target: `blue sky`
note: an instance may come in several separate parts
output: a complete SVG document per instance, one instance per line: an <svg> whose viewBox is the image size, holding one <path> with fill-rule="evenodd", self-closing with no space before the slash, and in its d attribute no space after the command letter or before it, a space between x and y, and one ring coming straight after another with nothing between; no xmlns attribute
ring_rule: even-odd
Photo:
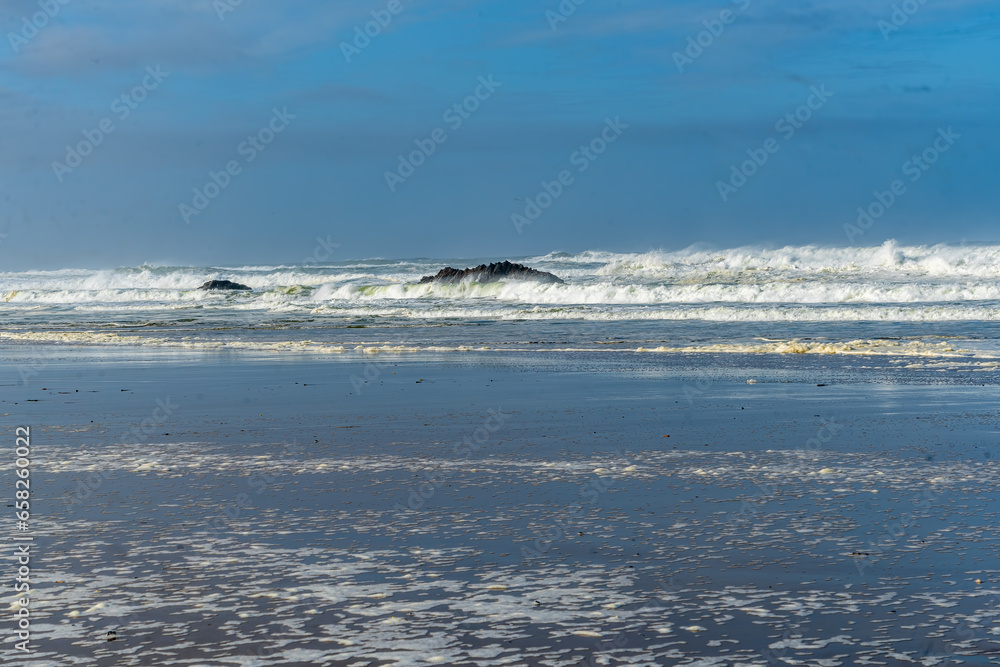
<svg viewBox="0 0 1000 667"><path fill-rule="evenodd" d="M890 237L904 243L997 242L1000 163L1000 8L990 0L913 3L893 21L894 2L881 0L585 1L554 23L561 2L505 0L408 0L367 2L188 0L103 1L5 0L0 7L6 37L0 45L2 211L0 269L108 267L141 264L269 264L297 262L312 254L318 236L340 244L336 257L519 256L556 251L678 249L693 243L875 245ZM844 229L898 179L906 189L860 236ZM949 130L957 136L915 182L904 175L904 165ZM530 224L513 224L564 171L573 179ZM391 189L387 177L420 143L435 151ZM374 13L388 23L362 49L346 50ZM744 161L768 156L735 191L720 187ZM212 177L226 184L194 215L183 215ZM775 123L797 111L806 119L789 138ZM97 144L70 170L66 150L81 143ZM465 102L469 107L457 129L444 112ZM619 120L613 143L602 142L606 119ZM267 133L276 108L287 127ZM244 141L273 138L261 152ZM778 142L776 153L762 149L769 138ZM593 142L600 155L577 152ZM811 90L832 93L820 103ZM447 140L429 139L439 127Z"/></svg>

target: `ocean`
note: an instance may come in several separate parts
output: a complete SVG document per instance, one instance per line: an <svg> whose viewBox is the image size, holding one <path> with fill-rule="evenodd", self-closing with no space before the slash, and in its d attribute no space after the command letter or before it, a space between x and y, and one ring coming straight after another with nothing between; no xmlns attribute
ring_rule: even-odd
<svg viewBox="0 0 1000 667"><path fill-rule="evenodd" d="M418 284L419 279L449 265L462 269L490 259L451 259L367 260L284 266L199 267L143 266L104 270L60 270L0 274L0 303L6 340L154 346L258 348L332 353L390 347L399 352L429 348L443 352L559 349L590 351L614 349L641 352L859 353L985 359L997 351L994 324L1000 317L1000 246L901 246L890 242L871 248L784 247L621 254L604 252L558 253L510 259L560 276L566 283ZM202 292L196 288L209 279L228 279L253 287L253 293Z"/></svg>
<svg viewBox="0 0 1000 667"><path fill-rule="evenodd" d="M998 401L1000 397L1000 246L900 246L890 242L875 248L784 247L621 254L597 252L504 258L557 274L566 283L418 284L445 266L472 267L491 258L367 260L287 266L152 267L0 273L0 411L9 427L31 428L31 656L15 664L432 666L723 665L994 664L1000 648ZM205 292L197 287L212 278L244 282L252 292ZM3 599L14 613L20 597L7 584ZM13 455L3 462L4 479L13 480Z"/></svg>

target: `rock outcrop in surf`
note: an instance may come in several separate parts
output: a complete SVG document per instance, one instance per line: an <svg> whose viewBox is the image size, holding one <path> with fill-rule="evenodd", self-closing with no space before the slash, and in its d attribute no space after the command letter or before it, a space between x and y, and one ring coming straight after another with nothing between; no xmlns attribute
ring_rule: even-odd
<svg viewBox="0 0 1000 667"><path fill-rule="evenodd" d="M251 287L238 283L226 280L211 280L198 288L199 290L222 291L252 291Z"/></svg>
<svg viewBox="0 0 1000 667"><path fill-rule="evenodd" d="M441 270L437 275L421 277L420 284L429 283L436 283L455 284L467 280L480 283L490 283L505 280L527 280L545 283L564 283L564 281L551 273L536 270L523 265L505 261L500 263L483 264L473 268L459 269L448 267Z"/></svg>

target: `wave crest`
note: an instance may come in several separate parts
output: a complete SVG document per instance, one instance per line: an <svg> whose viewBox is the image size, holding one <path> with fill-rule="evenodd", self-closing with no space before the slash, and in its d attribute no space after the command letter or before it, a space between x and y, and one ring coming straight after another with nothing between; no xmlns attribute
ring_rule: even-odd
<svg viewBox="0 0 1000 667"><path fill-rule="evenodd" d="M446 312L455 317L626 319L731 319L824 320L840 318L933 320L962 319L995 319L1000 309L1000 245L959 245L905 246L889 241L876 247L785 246L778 248L746 247L726 249L690 248L681 251L552 253L528 258L508 258L560 276L566 285L515 281L486 284L417 284L421 276L433 275L445 264L460 266L466 260L362 260L321 265L216 267L137 266L108 270L71 270L0 273L0 308L10 311L59 308L72 311L163 310L191 307L209 309L256 310L365 316L388 311L402 317L437 317ZM197 287L209 279L229 279L252 286L254 293L232 295L197 291Z"/></svg>

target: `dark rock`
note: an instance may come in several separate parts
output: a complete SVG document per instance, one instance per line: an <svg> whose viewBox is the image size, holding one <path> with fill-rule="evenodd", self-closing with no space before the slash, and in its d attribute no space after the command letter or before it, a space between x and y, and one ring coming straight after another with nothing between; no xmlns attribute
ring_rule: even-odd
<svg viewBox="0 0 1000 667"><path fill-rule="evenodd" d="M238 283L225 280L214 280L207 282L197 289L204 290L239 291L252 291L251 287Z"/></svg>
<svg viewBox="0 0 1000 667"><path fill-rule="evenodd" d="M438 274L421 278L419 284L435 282L449 284L456 284L468 279L474 282L483 283L490 283L505 280L528 280L546 283L565 283L561 279L550 273L536 270L523 265L506 261L498 263L484 264L473 268L459 269L448 267L441 270Z"/></svg>

